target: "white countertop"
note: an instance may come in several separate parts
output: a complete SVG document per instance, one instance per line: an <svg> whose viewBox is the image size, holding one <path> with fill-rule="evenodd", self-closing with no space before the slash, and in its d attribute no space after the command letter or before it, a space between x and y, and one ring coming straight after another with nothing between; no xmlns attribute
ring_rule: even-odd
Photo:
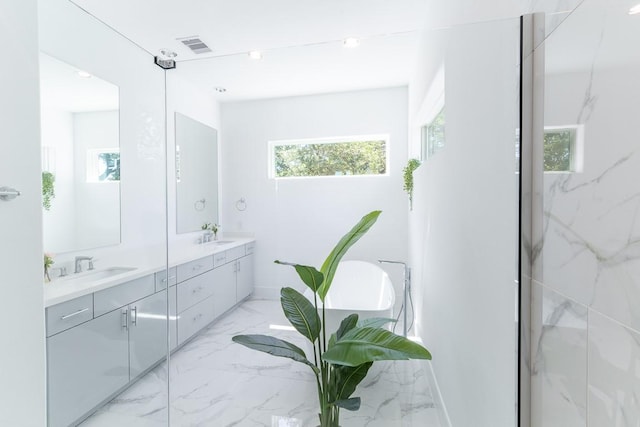
<svg viewBox="0 0 640 427"><path fill-rule="evenodd" d="M95 270L77 274L71 274L64 278L60 278L44 284L44 306L48 307L99 291L142 277L164 270L168 267L160 258L153 262L148 261L148 256L130 256L131 262L102 266ZM253 242L254 238L226 238L221 241L226 243L211 242L204 244L192 244L182 243L169 246L169 268L194 260L208 256ZM115 267L122 267L134 269L110 277L96 280L90 279L93 273Z"/></svg>

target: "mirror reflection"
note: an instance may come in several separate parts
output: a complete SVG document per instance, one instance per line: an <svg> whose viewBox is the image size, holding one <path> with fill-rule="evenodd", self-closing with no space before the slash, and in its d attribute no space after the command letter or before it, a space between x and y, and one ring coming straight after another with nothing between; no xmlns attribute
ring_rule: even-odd
<svg viewBox="0 0 640 427"><path fill-rule="evenodd" d="M185 233L201 230L202 225L206 223L218 224L218 153L217 130L176 111L175 116L176 164L176 205L177 233Z"/></svg>
<svg viewBox="0 0 640 427"><path fill-rule="evenodd" d="M40 57L41 124L43 200L44 251L60 253L119 244L121 239L120 222L120 155L119 132L119 88L113 84L41 52Z"/></svg>

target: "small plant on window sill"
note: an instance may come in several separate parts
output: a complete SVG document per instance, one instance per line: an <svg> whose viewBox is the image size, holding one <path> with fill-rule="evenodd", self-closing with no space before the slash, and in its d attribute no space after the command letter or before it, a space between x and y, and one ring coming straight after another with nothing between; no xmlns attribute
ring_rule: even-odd
<svg viewBox="0 0 640 427"><path fill-rule="evenodd" d="M413 208L413 196L414 184L413 173L422 163L417 159L413 158L408 160L407 166L403 169L404 183L403 189L408 193L409 197L410 206L410 210L414 209Z"/></svg>

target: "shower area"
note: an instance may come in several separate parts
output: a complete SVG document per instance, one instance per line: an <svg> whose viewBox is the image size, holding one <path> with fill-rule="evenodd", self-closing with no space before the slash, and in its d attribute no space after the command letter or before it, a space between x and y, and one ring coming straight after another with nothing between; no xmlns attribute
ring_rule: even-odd
<svg viewBox="0 0 640 427"><path fill-rule="evenodd" d="M294 283L294 272L273 265L273 259L316 264L363 213L380 208L385 212L376 227L350 254L350 259L406 261L411 268L410 302L403 301L403 268L384 264L395 286L395 314L402 308L409 316L408 335L426 345L434 360L381 365L361 387L364 405L359 412L345 413L343 425L463 427L634 426L640 419L638 363L640 359L640 243L638 172L639 60L640 22L624 0L565 1L551 8L528 5L518 17L406 34L386 35L383 41L418 50L409 85L360 91L353 99L342 93L324 94L314 117L304 112L312 103L306 98L221 104L196 85L207 71L240 69L245 54L182 62L147 51L109 25L93 1L40 0L38 6L42 172L55 176L55 193L43 209L43 250L51 256L53 283L45 283L47 426L245 426L297 427L317 424L313 377L284 358L269 362L229 342L232 335L254 331L296 340L278 306L277 286ZM320 122L332 123L334 135L385 133L392 142L386 178L317 181L312 189L302 180L268 180L267 143L276 140L305 139ZM204 290L195 286L185 295L175 283L199 276L204 245L197 245L203 223L223 224L224 236L243 243L225 252L230 261L212 259L216 279L235 283L233 295L211 291L211 306L182 303ZM57 292L55 282L73 274L96 274L105 285L74 306L55 312L66 297ZM413 157L422 163L414 172L413 206L409 207L402 189L402 167ZM109 290L109 277L129 273L132 285L126 296ZM203 133L215 143L205 152L188 141ZM319 54L328 46L306 46L300 56ZM331 107L349 102L362 107L345 111ZM364 119L378 126L372 131L357 128ZM293 47L272 52L275 57L302 48ZM272 125L287 114L288 127ZM207 177L191 175L194 169L207 171Z"/></svg>

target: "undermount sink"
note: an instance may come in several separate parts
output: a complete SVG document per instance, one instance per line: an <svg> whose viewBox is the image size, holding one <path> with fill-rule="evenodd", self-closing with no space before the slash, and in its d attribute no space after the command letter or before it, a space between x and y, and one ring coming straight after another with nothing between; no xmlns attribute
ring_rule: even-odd
<svg viewBox="0 0 640 427"><path fill-rule="evenodd" d="M136 267L110 267L107 268L92 270L81 273L75 274L71 274L60 280L72 280L85 279L94 281L97 280L105 279L122 274L130 272L136 270Z"/></svg>
<svg viewBox="0 0 640 427"><path fill-rule="evenodd" d="M217 241L213 241L211 242L219 245L233 243L233 241L230 241L221 240Z"/></svg>

